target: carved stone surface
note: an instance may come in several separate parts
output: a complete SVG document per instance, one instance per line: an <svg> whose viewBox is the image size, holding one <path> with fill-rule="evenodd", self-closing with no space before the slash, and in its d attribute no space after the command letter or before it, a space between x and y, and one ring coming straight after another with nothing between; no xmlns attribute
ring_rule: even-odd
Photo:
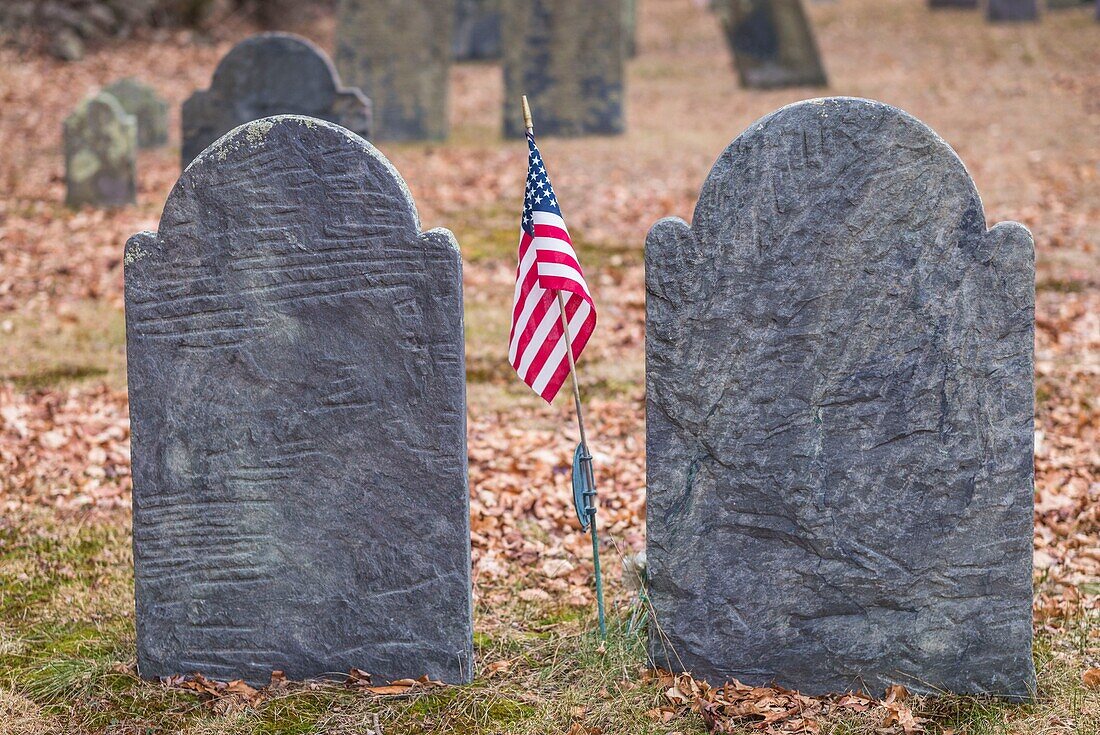
<svg viewBox="0 0 1100 735"><path fill-rule="evenodd" d="M1039 11L1037 0L987 0L986 9L988 20L996 22L1005 21L1034 21L1038 19Z"/></svg>
<svg viewBox="0 0 1100 735"><path fill-rule="evenodd" d="M876 694L895 681L917 691L989 692L1025 698L1035 683L1031 654L1031 614L1034 274L1033 239L1019 223L1003 223L987 231L981 200L964 166L949 146L925 125L893 107L865 100L838 98L795 103L755 123L720 156L703 187L691 226L676 218L659 221L647 236L647 526L650 593L658 623L649 648L656 663L719 683L733 677L755 685L770 682L812 693L864 688Z"/></svg>
<svg viewBox="0 0 1100 735"><path fill-rule="evenodd" d="M749 88L771 88L795 86L824 86L827 82L812 30L800 0L716 0L715 7L721 22L743 86Z"/></svg>
<svg viewBox="0 0 1100 735"><path fill-rule="evenodd" d="M448 103L449 69L452 51L451 32L455 13L454 0L340 0L337 30L336 62L345 79L362 89L373 100L377 140L421 140L446 138L448 130Z"/></svg>
<svg viewBox="0 0 1100 735"><path fill-rule="evenodd" d="M237 44L218 64L209 89L195 92L184 104L182 110L182 159L184 167L208 146L226 133L249 121L280 114L306 115L334 122L364 137L370 137L372 129L371 103L360 90L343 86L333 64L324 52L307 39L288 33L265 33L253 36Z"/></svg>
<svg viewBox="0 0 1100 735"><path fill-rule="evenodd" d="M452 37L452 50L455 60L484 60L501 58L501 27L500 0L455 0L455 21Z"/></svg>
<svg viewBox="0 0 1100 735"><path fill-rule="evenodd" d="M70 208L85 205L102 206L121 206L135 202L136 191L136 162L137 128L134 117L126 113L112 94L102 93L83 101L63 123L63 134L65 155L66 203Z"/></svg>
<svg viewBox="0 0 1100 735"><path fill-rule="evenodd" d="M454 683L471 679L472 637L461 264L457 243L447 229L420 233L415 207L400 175L372 145L336 125L305 117L281 116L248 123L219 140L188 167L167 199L158 233L139 233L127 242L125 273L128 373L132 435L134 544L139 671L146 677L196 671L220 679L266 682L274 668L300 679L362 668L379 680L426 675Z"/></svg>
<svg viewBox="0 0 1100 735"><path fill-rule="evenodd" d="M504 132L509 137L522 137L525 132L519 100L525 93L529 98L537 131L542 135L561 135L618 134L624 131L624 51L621 0L505 0L504 45Z"/></svg>
<svg viewBox="0 0 1100 735"><path fill-rule="evenodd" d="M158 96L154 88L133 78L124 78L107 87L103 90L115 97L126 112L135 117L137 126L137 141L140 148L155 148L166 144L168 136L168 103Z"/></svg>

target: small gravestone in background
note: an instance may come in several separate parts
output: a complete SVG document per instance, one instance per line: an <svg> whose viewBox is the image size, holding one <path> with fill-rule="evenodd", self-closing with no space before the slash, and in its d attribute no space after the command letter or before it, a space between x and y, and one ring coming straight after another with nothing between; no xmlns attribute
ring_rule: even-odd
<svg viewBox="0 0 1100 735"><path fill-rule="evenodd" d="M500 0L455 0L455 19L452 37L452 53L456 60L486 60L501 58L501 27Z"/></svg>
<svg viewBox="0 0 1100 735"><path fill-rule="evenodd" d="M506 0L504 27L504 132L509 137L521 137L526 133L518 102L524 94L528 96L537 129L541 134L573 136L622 133L624 129L624 51L621 0Z"/></svg>
<svg viewBox="0 0 1100 735"><path fill-rule="evenodd" d="M841 98L797 103L756 122L721 155L703 187L691 226L674 218L656 223L646 241L647 333L647 530L649 595L657 616L649 649L656 664L721 683L733 677L753 685L771 682L811 694L862 688L877 694L894 682L924 693L935 690L1028 697L1035 683L1031 652L1034 249L1029 231L1014 222L987 229L980 198L962 162L932 130L895 108L865 100Z"/></svg>
<svg viewBox="0 0 1100 735"><path fill-rule="evenodd" d="M135 117L137 126L137 139L139 148L155 148L166 144L168 136L168 103L157 95L155 89L133 78L123 78L103 90L115 97L125 111Z"/></svg>
<svg viewBox="0 0 1100 735"><path fill-rule="evenodd" d="M209 89L195 92L184 104L182 110L182 160L184 167L215 140L243 123L278 114L301 114L334 122L364 137L370 137L372 125L371 103L359 89L345 87L327 55L307 39L287 33L264 33L249 38L237 44L218 64Z"/></svg>
<svg viewBox="0 0 1100 735"><path fill-rule="evenodd" d="M72 208L83 205L104 206L119 206L134 203L136 194L136 164L137 126L134 117L125 112L117 100L110 94L102 92L84 101L63 123L63 133L65 157L66 204Z"/></svg>
<svg viewBox="0 0 1100 735"><path fill-rule="evenodd" d="M166 202L158 233L138 233L127 243L125 274L128 373L133 455L133 519L139 672L146 678L195 671L215 678L266 682L274 669L296 679L366 669L378 680L425 676L450 682L469 681L473 669L461 262L456 241L446 229L422 233L410 193L395 169L373 146L343 128L309 117L279 116L242 125L203 153L184 172Z"/></svg>
<svg viewBox="0 0 1100 735"><path fill-rule="evenodd" d="M1003 21L1034 21L1038 19L1039 11L1037 0L987 0L986 12L988 20L996 22Z"/></svg>
<svg viewBox="0 0 1100 735"><path fill-rule="evenodd" d="M454 0L340 0L336 36L336 62L345 79L360 88L373 100L376 127L375 138L379 140L421 140L442 139L447 136L449 71L452 52L451 30L454 20Z"/></svg>
<svg viewBox="0 0 1100 735"><path fill-rule="evenodd" d="M935 8L977 8L980 0L929 0L930 7Z"/></svg>
<svg viewBox="0 0 1100 735"><path fill-rule="evenodd" d="M800 0L715 0L715 6L738 71L742 87L763 89L794 86L824 86L827 82L812 30Z"/></svg>

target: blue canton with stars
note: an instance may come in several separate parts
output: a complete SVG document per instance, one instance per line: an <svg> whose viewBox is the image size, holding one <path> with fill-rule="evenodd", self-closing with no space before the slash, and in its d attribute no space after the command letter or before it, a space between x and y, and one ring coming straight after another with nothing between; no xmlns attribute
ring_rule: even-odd
<svg viewBox="0 0 1100 735"><path fill-rule="evenodd" d="M522 229L534 238L533 211L549 212L561 217L561 212L546 170L532 133L528 132L527 137L529 145L529 170L526 184L522 222Z"/></svg>

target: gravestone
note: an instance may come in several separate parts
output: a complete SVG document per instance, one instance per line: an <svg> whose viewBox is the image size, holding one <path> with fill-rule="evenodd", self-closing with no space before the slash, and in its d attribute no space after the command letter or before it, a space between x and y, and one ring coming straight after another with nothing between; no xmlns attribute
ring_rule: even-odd
<svg viewBox="0 0 1100 735"><path fill-rule="evenodd" d="M715 0L715 7L736 64L742 87L763 89L796 86L824 86L827 82L812 30L800 0Z"/></svg>
<svg viewBox="0 0 1100 735"><path fill-rule="evenodd" d="M754 686L774 682L812 695L861 688L878 695L893 682L924 693L939 690L1027 697L1035 683L1031 654L1034 257L1031 235L1015 222L987 229L981 201L968 173L951 148L930 129L898 109L866 100L835 98L793 104L755 123L722 153L703 187L691 226L676 218L659 221L647 236L647 514L649 594L657 616L649 651L657 665L691 672L716 684L734 677Z"/></svg>
<svg viewBox="0 0 1100 735"><path fill-rule="evenodd" d="M501 29L500 0L455 0L455 19L452 38L452 55L457 60L487 60L501 58Z"/></svg>
<svg viewBox="0 0 1100 735"><path fill-rule="evenodd" d="M935 8L978 8L978 0L929 0L930 7Z"/></svg>
<svg viewBox="0 0 1100 735"><path fill-rule="evenodd" d="M125 259L128 376L132 433L134 544L139 672L147 677L197 671L213 678L265 683L274 669L299 679L364 669L380 681L425 675L453 683L471 678L472 637L461 264L457 243L446 229L421 233L415 207L400 175L373 146L343 128L314 118L278 116L242 125L210 147L185 170L166 202L158 233L142 232L128 241Z"/></svg>
<svg viewBox="0 0 1100 735"><path fill-rule="evenodd" d="M1034 21L1038 19L1039 12L1037 0L987 0L986 12L988 20L993 22L1010 21Z"/></svg>
<svg viewBox="0 0 1100 735"><path fill-rule="evenodd" d="M83 101L63 122L63 132L65 157L66 203L70 208L85 205L100 206L119 206L134 203L136 194L136 161L137 129L134 117L126 113L114 97L103 92Z"/></svg>
<svg viewBox="0 0 1100 735"><path fill-rule="evenodd" d="M167 143L168 103L160 98L152 87L132 78L124 78L107 87L104 91L114 96L124 110L135 117L137 126L137 140L139 148L147 149L159 147Z"/></svg>
<svg viewBox="0 0 1100 735"><path fill-rule="evenodd" d="M528 96L537 129L543 135L580 136L594 134L616 134L624 132L624 51L621 0L506 0L504 26L504 132L508 137L521 137L526 133L518 101L524 93Z"/></svg>
<svg viewBox="0 0 1100 735"><path fill-rule="evenodd" d="M266 33L253 36L237 44L218 64L209 89L195 92L184 104L182 110L182 160L184 167L207 147L226 133L247 122L278 114L300 114L334 122L364 137L370 137L372 129L371 103L359 89L345 87L327 55L307 39L288 33Z"/></svg>
<svg viewBox="0 0 1100 735"><path fill-rule="evenodd" d="M454 0L340 0L337 25L336 62L345 79L359 87L373 100L377 140L420 140L445 139L448 131L448 94L452 41L451 34L455 11Z"/></svg>

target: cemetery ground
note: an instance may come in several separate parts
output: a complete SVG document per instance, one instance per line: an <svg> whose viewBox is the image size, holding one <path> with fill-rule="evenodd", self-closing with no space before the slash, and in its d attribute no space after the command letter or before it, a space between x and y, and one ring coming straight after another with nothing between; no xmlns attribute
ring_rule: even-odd
<svg viewBox="0 0 1100 735"><path fill-rule="evenodd" d="M380 145L409 183L425 227L451 227L462 246L465 272L470 473L477 671L470 687L371 682L359 671L331 683L287 683L276 675L267 689L190 679L143 683L135 674L121 246L134 231L156 229L161 206L179 172L178 105L192 90L206 87L216 61L252 28L230 22L212 40L178 33L118 43L71 65L0 49L0 192L0 672L0 733L412 733L744 733L1100 733L1100 131L1100 33L1086 8L1049 13L1039 25L987 26L975 12L928 13L923 2L859 0L809 5L834 93L870 97L902 107L933 127L961 154L985 201L987 222L1015 219L1033 230L1037 250L1035 636L1039 689L1033 703L1014 704L978 697L925 698L877 691L875 701L855 697L812 699L776 690L710 689L701 683L645 671L643 637L627 629L637 597L622 578L622 556L644 549L644 300L642 248L647 227L666 214L689 218L704 177L717 154L754 119L816 90L740 91L715 21L686 0L641 3L640 55L628 65L628 134L615 138L539 140L601 308L599 328L580 365L597 465L612 630L604 644L594 633L588 539L577 531L566 485L575 425L569 400L548 408L516 379L505 359L518 215L527 155L523 143L500 140L501 80L497 65L463 64L452 70L451 137L446 144ZM60 122L80 98L131 73L154 85L173 103L173 139L168 148L140 153L138 204L109 212L65 209ZM332 20L299 30L331 50Z"/></svg>

